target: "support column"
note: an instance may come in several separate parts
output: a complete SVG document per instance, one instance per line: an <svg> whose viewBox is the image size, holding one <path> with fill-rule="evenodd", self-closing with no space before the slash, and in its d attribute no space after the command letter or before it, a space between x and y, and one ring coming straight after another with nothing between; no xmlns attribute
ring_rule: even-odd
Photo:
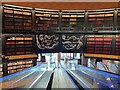
<svg viewBox="0 0 120 90"><path fill-rule="evenodd" d="M91 61L89 57L88 60L88 67L91 67L91 63L90 65Z"/></svg>
<svg viewBox="0 0 120 90"><path fill-rule="evenodd" d="M88 60L87 58L84 58L84 54L82 52L81 61L81 65L86 66L87 66Z"/></svg>
<svg viewBox="0 0 120 90"><path fill-rule="evenodd" d="M2 26L3 28L2 24L3 16L2 18L3 14L3 7L0 1L0 39L1 37L0 42L0 48L1 46L0 51L1 55L2 53Z"/></svg>
<svg viewBox="0 0 120 90"><path fill-rule="evenodd" d="M41 56L42 56L39 52L37 62L40 62L41 60Z"/></svg>
<svg viewBox="0 0 120 90"><path fill-rule="evenodd" d="M59 52L58 55L58 63L57 64L59 69L60 65L61 56L61 52Z"/></svg>

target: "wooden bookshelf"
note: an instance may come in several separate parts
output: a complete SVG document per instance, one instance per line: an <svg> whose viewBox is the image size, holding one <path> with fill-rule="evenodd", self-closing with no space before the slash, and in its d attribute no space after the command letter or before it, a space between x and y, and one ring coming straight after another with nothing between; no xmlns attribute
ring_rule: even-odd
<svg viewBox="0 0 120 90"><path fill-rule="evenodd" d="M3 75L3 65L4 64L0 63L0 77L4 76Z"/></svg>
<svg viewBox="0 0 120 90"><path fill-rule="evenodd" d="M2 45L4 49L3 53L1 54L4 55L3 61L1 62L4 62L4 67L1 68L4 68L3 76L4 76L20 71L24 69L29 68L36 65L35 64L37 57L37 53L36 55L34 49L35 45L34 47L34 42L33 35L27 34L3 34L2 39L3 37L4 42L3 40L3 45Z"/></svg>
<svg viewBox="0 0 120 90"><path fill-rule="evenodd" d="M88 30L97 31L103 31L110 30L111 31L115 29L113 29L114 15L114 10L100 10L96 11L98 10L94 11L95 10L91 11L88 11Z"/></svg>
<svg viewBox="0 0 120 90"><path fill-rule="evenodd" d="M107 55L111 54L112 46L112 37L114 36L111 36L107 35L109 36L105 35L89 35L88 37L87 35L87 39L86 52L89 53L96 53L97 55L97 53L101 54L99 53L104 54L109 54Z"/></svg>
<svg viewBox="0 0 120 90"><path fill-rule="evenodd" d="M4 37L5 39L5 46L6 52L5 50L6 53L4 54L9 56L12 55L16 55L29 54L33 53L33 48L31 47L35 47L33 45L33 37L29 35L20 35L22 36L18 35L15 36L13 35L14 36L10 35L12 36L8 35Z"/></svg>
<svg viewBox="0 0 120 90"><path fill-rule="evenodd" d="M35 9L34 11L32 7L31 9L26 8L12 7L4 6L3 15L4 22L3 27L4 31L3 29L3 32L11 33L9 32L29 32L44 31L48 30L53 31L58 31L63 30L60 32L65 31L83 31L87 32L85 31L113 31L117 30L114 28L118 28L119 30L119 8L118 10L118 14L117 25L118 26L114 27L114 13L115 9L111 9L93 10L86 10L88 11L82 10L60 10L62 11L56 10L51 10L45 9L33 8Z"/></svg>
<svg viewBox="0 0 120 90"><path fill-rule="evenodd" d="M20 8L10 7L4 6L3 13L3 17L4 21L3 28L4 29L3 32L8 33L12 32L16 32L20 31L21 32L26 31L30 32L28 31L32 31L32 10Z"/></svg>
<svg viewBox="0 0 120 90"><path fill-rule="evenodd" d="M115 47L115 53L116 55L120 55L120 36L116 36L116 40Z"/></svg>
<svg viewBox="0 0 120 90"><path fill-rule="evenodd" d="M20 59L33 58L37 58L37 55L35 54L27 54L25 55L15 55L9 56L5 56L6 59L11 60Z"/></svg>
<svg viewBox="0 0 120 90"><path fill-rule="evenodd" d="M59 12L58 11L54 11L40 10L36 10L35 15L35 21L36 27L36 31L46 30L50 30L54 31L59 30L58 26L59 28Z"/></svg>
<svg viewBox="0 0 120 90"><path fill-rule="evenodd" d="M69 31L73 30L74 31L79 31L84 30L85 24L85 12L84 11L80 11L70 12L69 10L67 11L62 11L62 31L66 31L65 30Z"/></svg>
<svg viewBox="0 0 120 90"><path fill-rule="evenodd" d="M84 53L84 56L87 57L96 58L100 58L113 59L117 59L118 60L119 59L120 61L120 55L113 55L101 54L94 54L90 53L92 54L88 53Z"/></svg>
<svg viewBox="0 0 120 90"><path fill-rule="evenodd" d="M6 73L10 74L20 71L24 69L29 68L33 66L33 60L31 59L26 59L21 61L19 60L20 61L8 62L7 65L7 70L8 72Z"/></svg>

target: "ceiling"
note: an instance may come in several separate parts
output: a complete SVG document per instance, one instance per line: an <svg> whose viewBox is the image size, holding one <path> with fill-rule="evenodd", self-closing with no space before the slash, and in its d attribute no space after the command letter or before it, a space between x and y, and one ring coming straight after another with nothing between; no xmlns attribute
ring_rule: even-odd
<svg viewBox="0 0 120 90"><path fill-rule="evenodd" d="M114 8L119 8L120 6L120 2L118 2L120 0L86 0L86 3L84 0L70 0L71 1L83 1L85 2L14 2L18 0L1 0L3 1L2 3L15 5L22 6L37 8L49 9L62 10L92 10L99 9ZM106 2L88 2L89 1L106 1ZM55 1L55 0L43 0L46 1ZM13 2L7 2L9 1L15 1ZM24 0L20 0L18 1L22 1ZM27 1L29 0L25 0L23 1ZM30 0L28 1L32 1L34 0ZM39 0L35 0L33 1L37 1ZM57 0L56 1L60 1L61 0ZM68 1L68 0L64 0L64 1ZM107 2L108 1L110 1L112 2L108 2ZM115 2L112 1L117 1Z"/></svg>
<svg viewBox="0 0 120 90"><path fill-rule="evenodd" d="M119 2L120 0L0 0L3 2Z"/></svg>

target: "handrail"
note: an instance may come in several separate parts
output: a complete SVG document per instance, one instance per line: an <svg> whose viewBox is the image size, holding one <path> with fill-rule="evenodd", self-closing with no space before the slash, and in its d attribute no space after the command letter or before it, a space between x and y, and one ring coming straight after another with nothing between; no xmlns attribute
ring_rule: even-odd
<svg viewBox="0 0 120 90"><path fill-rule="evenodd" d="M10 88L14 85L27 77L28 77L34 73L36 71L34 71L30 73L20 79L19 79L13 83L8 86L7 88Z"/></svg>
<svg viewBox="0 0 120 90"><path fill-rule="evenodd" d="M82 87L88 90L91 90L88 88L95 88L95 87L90 85L89 83L89 85L82 81L84 80L81 79L76 75L69 69L68 70L74 77L75 78L80 81L78 82L81 83Z"/></svg>
<svg viewBox="0 0 120 90"><path fill-rule="evenodd" d="M67 74L65 69L63 67L63 70L66 75L70 80L75 87L78 88L74 82L68 74Z"/></svg>
<svg viewBox="0 0 120 90"><path fill-rule="evenodd" d="M95 71L96 72L97 70L98 73L105 74L109 74L109 76L119 79L120 77L120 76L107 72L99 70L92 68L80 65L76 64L75 65L82 68L83 68L87 70L88 69L91 71ZM73 64L74 63L68 62L69 63Z"/></svg>
<svg viewBox="0 0 120 90"><path fill-rule="evenodd" d="M95 68L95 65L93 63L89 62L94 68Z"/></svg>
<svg viewBox="0 0 120 90"><path fill-rule="evenodd" d="M93 77L95 76L90 76L90 75L85 73L82 71L80 71L80 72L85 74L90 77L90 78L94 80L94 79L99 83L102 85L107 86L105 87L112 88L110 86L112 85L109 85L104 82L103 82L97 78ZM82 79L82 83L85 83L83 81ZM92 84L92 89L94 87ZM83 78L83 79L87 81L87 80ZM97 88L96 85L95 87ZM89 86L88 88L90 88ZM79 70L78 69L78 71L79 71ZM88 81L88 83L89 83L89 82ZM87 83L87 85L88 85L88 84ZM91 85L90 84L90 86L91 86ZM113 88L114 88L114 87L113 86Z"/></svg>
<svg viewBox="0 0 120 90"><path fill-rule="evenodd" d="M11 74L7 76L2 77L0 78L0 82L4 82L3 81L8 79L13 78L16 76L21 74L27 71L29 71L33 69L39 67L37 66L43 67L41 66L47 62L43 62L45 63L38 65L31 68L28 68L24 70L17 72L13 74Z"/></svg>
<svg viewBox="0 0 120 90"><path fill-rule="evenodd" d="M104 68L106 71L109 71L108 67L104 64L101 62L99 62Z"/></svg>
<svg viewBox="0 0 120 90"><path fill-rule="evenodd" d="M34 82L32 82L32 84L27 88L31 88L38 80L39 79L43 76L46 71L44 71L39 77L38 76Z"/></svg>
<svg viewBox="0 0 120 90"><path fill-rule="evenodd" d="M109 85L95 77L91 76L83 71L79 71L87 75L92 78L94 78L94 79L102 84L103 84L108 87L111 88L117 88L115 87L114 86L113 84L112 81L111 82L111 84ZM107 78L109 78L111 80L111 76L107 76ZM113 85L113 87L110 86ZM80 66L79 64L78 66ZM88 66L88 68L89 68L89 67ZM118 76L118 78L119 78L119 77Z"/></svg>
<svg viewBox="0 0 120 90"><path fill-rule="evenodd" d="M118 71L119 73L120 71L120 70L117 65L110 62L108 64L110 63L111 64L115 66L115 67Z"/></svg>
<svg viewBox="0 0 120 90"><path fill-rule="evenodd" d="M10 88L19 82L32 75L37 71L35 70L32 71L32 69L37 68L39 66L41 67L43 64L42 65L38 65L32 68L27 69L27 72L28 70L31 70L32 72L17 80L8 86L7 88ZM24 71L24 70L23 71ZM26 70L25 71L26 71Z"/></svg>
<svg viewBox="0 0 120 90"><path fill-rule="evenodd" d="M120 70L117 65L110 62L108 62L115 66L118 70Z"/></svg>

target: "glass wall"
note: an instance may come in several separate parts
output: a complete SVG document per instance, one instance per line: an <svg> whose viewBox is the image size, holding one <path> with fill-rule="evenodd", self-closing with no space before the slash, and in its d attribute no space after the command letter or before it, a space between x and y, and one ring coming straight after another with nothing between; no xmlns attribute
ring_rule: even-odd
<svg viewBox="0 0 120 90"><path fill-rule="evenodd" d="M67 57L67 58L72 60L73 59L80 59L80 53L61 53L61 59L63 59Z"/></svg>
<svg viewBox="0 0 120 90"><path fill-rule="evenodd" d="M42 53L42 56L45 56L46 62L50 60L50 62L55 62L58 58L58 53Z"/></svg>
<svg viewBox="0 0 120 90"><path fill-rule="evenodd" d="M36 61L41 61L41 55L44 56L45 56L46 61L50 60L50 62L56 62L54 61L58 60L58 53L39 53L38 56L38 60ZM61 60L64 60L64 58L67 58L71 60L74 59L80 59L80 53L61 53Z"/></svg>

